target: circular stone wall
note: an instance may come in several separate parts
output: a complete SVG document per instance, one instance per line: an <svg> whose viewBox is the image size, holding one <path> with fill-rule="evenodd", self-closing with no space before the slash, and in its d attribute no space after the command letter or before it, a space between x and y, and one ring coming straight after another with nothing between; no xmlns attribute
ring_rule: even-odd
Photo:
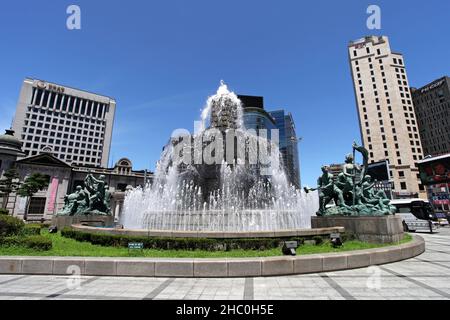
<svg viewBox="0 0 450 320"><path fill-rule="evenodd" d="M91 276L122 276L145 277L245 277L275 276L326 272L358 268L395 262L414 257L425 251L425 244L423 238L415 235L412 241L406 244L367 250L350 251L341 253L318 254L292 257L285 257L233 259L178 259L104 258L64 257L0 257L0 274L68 275L68 268L75 265L79 267L82 275Z"/></svg>

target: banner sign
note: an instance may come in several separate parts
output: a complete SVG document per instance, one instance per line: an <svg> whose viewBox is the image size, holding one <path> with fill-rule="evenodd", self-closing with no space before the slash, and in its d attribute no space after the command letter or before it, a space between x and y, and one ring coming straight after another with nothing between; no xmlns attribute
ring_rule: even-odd
<svg viewBox="0 0 450 320"><path fill-rule="evenodd" d="M48 211L53 212L55 209L55 205L58 187L59 182L58 178L53 178L51 183L49 193L50 191L50 196L48 204Z"/></svg>

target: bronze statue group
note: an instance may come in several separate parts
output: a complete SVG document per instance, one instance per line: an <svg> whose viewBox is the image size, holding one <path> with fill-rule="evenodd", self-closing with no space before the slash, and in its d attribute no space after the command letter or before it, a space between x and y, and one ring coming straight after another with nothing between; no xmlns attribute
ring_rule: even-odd
<svg viewBox="0 0 450 320"><path fill-rule="evenodd" d="M88 174L84 181L85 189L81 186L77 186L74 193L66 195L64 199L65 204L62 210L57 214L61 216L68 215L68 216L93 214L100 215L109 215L111 211L110 206L111 195L109 191L109 187L105 180L105 176L101 175L97 180L92 174Z"/></svg>
<svg viewBox="0 0 450 320"><path fill-rule="evenodd" d="M354 143L353 146L353 154L347 155L342 172L335 177L329 171L327 166L322 166L322 174L318 180L318 184L320 207L317 215L322 216L338 215L355 216L371 216L388 215L395 212L395 207L390 205L390 201L383 190L375 190L375 183L370 175L367 174L368 164L368 153L365 148ZM355 151L361 152L364 162L362 167L355 163ZM333 199L335 206L328 206Z"/></svg>

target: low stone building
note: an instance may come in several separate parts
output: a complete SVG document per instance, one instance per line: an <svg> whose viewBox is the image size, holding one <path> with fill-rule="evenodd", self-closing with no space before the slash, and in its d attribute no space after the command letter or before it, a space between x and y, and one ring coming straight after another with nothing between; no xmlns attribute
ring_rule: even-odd
<svg viewBox="0 0 450 320"><path fill-rule="evenodd" d="M68 190L69 183L71 179L72 167L48 153L41 154L15 161L15 165L20 177L20 181L24 181L29 176L34 173L39 173L45 175L48 179L48 187L45 189L36 193L30 200L28 211L27 220L33 221L46 220L50 220L53 215L64 206L64 197ZM21 218L25 218L26 202L26 198L20 197L15 194L11 194L8 203L7 208L13 215Z"/></svg>
<svg viewBox="0 0 450 320"><path fill-rule="evenodd" d="M118 221L122 209L126 188L141 186L152 181L153 174L145 170L137 171L133 170L131 161L126 158L120 159L113 168L85 167L73 166L57 158L50 153L45 151L37 155L17 160L18 156L23 156L22 143L14 137L12 130L7 130L6 135L0 135L0 178L3 177L4 172L11 168L15 167L19 174L19 181L23 182L31 173L40 173L48 177L48 187L34 195L30 201L27 217L28 221L50 221L55 214L64 207L64 198L66 194L74 192L76 187L84 184L85 177L89 174L96 176L104 175L112 195L112 201L111 206L113 214ZM10 214L24 219L27 199L12 193L6 198L0 198L0 206L9 210Z"/></svg>

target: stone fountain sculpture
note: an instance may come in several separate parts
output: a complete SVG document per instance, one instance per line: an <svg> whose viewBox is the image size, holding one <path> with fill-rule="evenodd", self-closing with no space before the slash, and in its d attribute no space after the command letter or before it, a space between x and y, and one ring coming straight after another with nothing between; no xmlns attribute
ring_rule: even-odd
<svg viewBox="0 0 450 320"><path fill-rule="evenodd" d="M343 168L343 172L336 177L328 171L328 167L322 166L322 174L318 181L319 198L320 206L317 216L381 216L395 214L395 207L389 204L390 202L383 190L375 191L374 187L374 183L371 176L367 174L368 162L368 151L363 147L357 145L354 141L353 146L353 154L347 155ZM358 151L363 156L363 165L361 166L355 163L355 152ZM333 200L336 206L327 206Z"/></svg>
<svg viewBox="0 0 450 320"><path fill-rule="evenodd" d="M64 199L64 206L62 210L58 212L57 216L77 216L90 215L111 216L111 211L110 206L111 196L108 185L105 180L105 176L101 175L97 180L92 174L88 174L84 181L85 188L78 185L74 193L66 195Z"/></svg>
<svg viewBox="0 0 450 320"><path fill-rule="evenodd" d="M156 169L153 184L128 191L124 203L124 209L120 222L127 229L224 232L270 231L303 228L310 227L310 218L317 210L317 192L306 194L289 183L282 161L282 157L278 146L273 139L245 128L242 103L234 93L229 91L223 80L216 94L208 98L206 105L201 114L201 122L192 135L188 132L172 135L170 142L164 149Z"/></svg>

